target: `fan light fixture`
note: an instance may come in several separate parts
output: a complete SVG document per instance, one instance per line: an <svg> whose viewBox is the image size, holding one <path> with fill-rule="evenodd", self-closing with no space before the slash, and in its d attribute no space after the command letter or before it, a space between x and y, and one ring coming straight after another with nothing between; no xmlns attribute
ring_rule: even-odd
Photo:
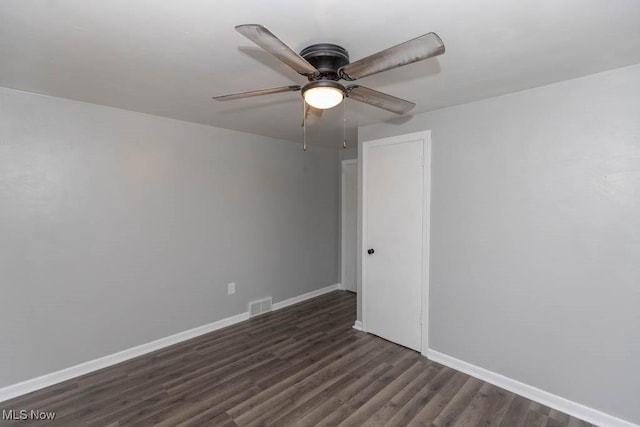
<svg viewBox="0 0 640 427"><path fill-rule="evenodd" d="M303 102L303 149L307 150L306 135L308 118L310 123L317 122L325 109L333 108L343 102L343 148L346 148L346 105L345 98L364 103L398 114L405 114L415 107L415 103L356 84L343 85L337 82L342 79L350 82L443 54L446 48L439 36L431 32L370 55L351 63L348 52L344 47L329 43L318 43L306 47L299 54L294 51L264 26L257 24L236 25L236 30L297 73L307 78L309 82L305 85L290 85L212 97L218 101L226 101L280 93L301 91Z"/></svg>
<svg viewBox="0 0 640 427"><path fill-rule="evenodd" d="M333 108L342 102L344 98L344 88L339 84L332 81L317 81L309 84L303 88L302 95L306 103L315 108L323 110Z"/></svg>

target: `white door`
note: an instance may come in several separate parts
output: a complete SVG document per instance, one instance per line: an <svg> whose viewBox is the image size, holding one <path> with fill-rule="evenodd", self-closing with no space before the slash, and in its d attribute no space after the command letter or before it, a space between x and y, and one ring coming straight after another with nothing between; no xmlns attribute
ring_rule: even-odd
<svg viewBox="0 0 640 427"><path fill-rule="evenodd" d="M426 208L428 175L425 171L425 156L429 133L419 133L363 143L363 276L363 324L366 331L415 350L421 351L423 342L423 322L426 329L426 313L422 311L428 294L423 286L427 284L423 262L428 263L425 246L428 242L428 217Z"/></svg>
<svg viewBox="0 0 640 427"><path fill-rule="evenodd" d="M357 284L356 280L357 262L357 173L358 171L357 160L346 160L342 162L342 216L341 226L342 244L342 277L341 282L345 290L356 292Z"/></svg>

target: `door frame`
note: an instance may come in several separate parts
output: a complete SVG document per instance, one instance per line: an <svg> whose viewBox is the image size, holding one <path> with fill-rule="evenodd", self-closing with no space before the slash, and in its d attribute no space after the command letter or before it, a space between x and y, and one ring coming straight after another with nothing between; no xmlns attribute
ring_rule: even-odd
<svg viewBox="0 0 640 427"><path fill-rule="evenodd" d="M367 332L367 302L366 298L367 286L367 272L365 266L366 258L365 254L367 247L367 227L368 223L367 206L367 173L368 151L371 147L423 140L423 209L422 228L423 232L422 249L422 279L421 316L421 354L426 356L428 348L429 336L429 300L430 235L430 204L431 182L431 130L426 130L397 136L362 142L361 158L362 196L362 218L360 230L361 235L360 244L361 297L362 305L362 329Z"/></svg>
<svg viewBox="0 0 640 427"><path fill-rule="evenodd" d="M345 165L358 165L358 159L341 160L341 222L340 227L341 249L340 253L341 265L341 278L340 282L343 289L346 289L344 284L345 272L345 240L344 236L345 212L344 205L345 207L345 188L344 169ZM356 223L356 249L357 247L357 238L358 228ZM357 292L357 276L356 278L356 294ZM357 195L357 180L356 182L356 197ZM357 253L356 255L356 270L357 268ZM359 174L356 174L356 179L358 178Z"/></svg>

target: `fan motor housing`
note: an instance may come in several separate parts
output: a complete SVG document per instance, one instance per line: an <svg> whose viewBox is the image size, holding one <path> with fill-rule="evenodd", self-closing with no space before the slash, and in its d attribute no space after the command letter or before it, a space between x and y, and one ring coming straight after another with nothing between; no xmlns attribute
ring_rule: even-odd
<svg viewBox="0 0 640 427"><path fill-rule="evenodd" d="M319 80L324 79L339 80L338 70L349 63L349 55L347 50L340 46L334 44L324 43L310 45L301 51L300 55L317 69L321 74L309 80Z"/></svg>

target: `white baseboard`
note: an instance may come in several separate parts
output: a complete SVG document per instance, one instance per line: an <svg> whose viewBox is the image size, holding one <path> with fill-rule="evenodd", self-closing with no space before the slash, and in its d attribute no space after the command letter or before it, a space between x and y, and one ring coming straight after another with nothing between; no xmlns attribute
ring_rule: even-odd
<svg viewBox="0 0 640 427"><path fill-rule="evenodd" d="M363 331L363 326L361 321L357 320L356 320L353 326L353 329L355 329L359 331Z"/></svg>
<svg viewBox="0 0 640 427"><path fill-rule="evenodd" d="M429 359L497 386L529 399L588 422L603 427L639 427L638 425L572 401L502 375L471 364L428 348L426 355Z"/></svg>
<svg viewBox="0 0 640 427"><path fill-rule="evenodd" d="M249 319L249 313L245 312L215 322L185 331L109 355L32 379L15 384L0 388L0 402L8 400L76 377L158 350L225 327L230 326ZM340 285L336 284L310 292L273 304L272 309L277 310L338 289Z"/></svg>
<svg viewBox="0 0 640 427"><path fill-rule="evenodd" d="M272 307L273 310L278 310L300 302L322 295L339 289L340 284L335 284L326 287L303 294L280 302L274 303Z"/></svg>

